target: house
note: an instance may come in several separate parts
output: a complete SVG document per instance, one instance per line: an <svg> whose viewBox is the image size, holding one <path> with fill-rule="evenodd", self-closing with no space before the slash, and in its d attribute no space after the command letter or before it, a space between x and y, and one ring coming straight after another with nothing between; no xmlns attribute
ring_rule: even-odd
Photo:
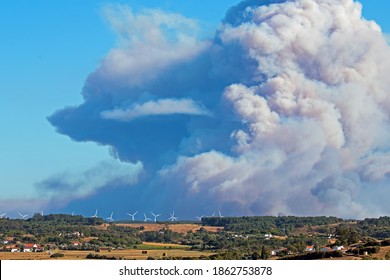
<svg viewBox="0 0 390 280"><path fill-rule="evenodd" d="M23 251L24 252L36 252L39 247L40 249L40 245L36 244L25 244Z"/></svg>
<svg viewBox="0 0 390 280"><path fill-rule="evenodd" d="M19 248L14 245L10 245L6 246L6 251L11 252L18 252L19 250Z"/></svg>
<svg viewBox="0 0 390 280"><path fill-rule="evenodd" d="M288 249L286 248L279 248L281 249L272 250L271 253L272 256L284 256L288 254L287 250L288 252Z"/></svg>
<svg viewBox="0 0 390 280"><path fill-rule="evenodd" d="M343 251L344 250L344 246L336 246L336 245L332 247L332 250L339 251Z"/></svg>
<svg viewBox="0 0 390 280"><path fill-rule="evenodd" d="M307 252L311 252L315 251L315 250L314 246L306 246L305 251Z"/></svg>
<svg viewBox="0 0 390 280"><path fill-rule="evenodd" d="M264 238L269 239L273 237L272 234L268 233L270 234L266 234L265 233Z"/></svg>
<svg viewBox="0 0 390 280"><path fill-rule="evenodd" d="M12 237L6 237L3 242L3 244L8 244L15 243L14 240L14 238Z"/></svg>

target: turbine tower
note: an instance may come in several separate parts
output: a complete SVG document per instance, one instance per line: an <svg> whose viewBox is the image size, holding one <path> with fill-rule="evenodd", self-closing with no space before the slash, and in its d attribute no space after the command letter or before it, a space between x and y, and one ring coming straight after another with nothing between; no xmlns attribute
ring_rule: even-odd
<svg viewBox="0 0 390 280"><path fill-rule="evenodd" d="M29 214L22 215L21 213L17 213L21 216L22 219L26 219L26 218Z"/></svg>
<svg viewBox="0 0 390 280"><path fill-rule="evenodd" d="M132 214L128 213L126 214L132 217L132 221L136 220L135 219L135 215L139 212L137 210L136 212Z"/></svg>
<svg viewBox="0 0 390 280"><path fill-rule="evenodd" d="M109 221L109 222L113 222L115 220L111 217L113 216L113 212L112 211L111 216L110 216L105 219Z"/></svg>
<svg viewBox="0 0 390 280"><path fill-rule="evenodd" d="M203 215L199 217L198 216L194 217L199 220L197 221L201 221L204 216L205 215Z"/></svg>
<svg viewBox="0 0 390 280"><path fill-rule="evenodd" d="M152 211L151 213L154 217L154 221L156 224L157 220L157 217L161 216L161 214L154 214Z"/></svg>
<svg viewBox="0 0 390 280"><path fill-rule="evenodd" d="M98 216L97 217L98 209L96 209L95 213L92 217L91 215L92 218L97 218Z"/></svg>
<svg viewBox="0 0 390 280"><path fill-rule="evenodd" d="M169 219L167 219L173 222L174 221L178 221L178 217L175 217L174 210L170 215Z"/></svg>
<svg viewBox="0 0 390 280"><path fill-rule="evenodd" d="M144 219L145 217L144 222L147 222L149 220L150 222L151 219L147 217L145 213L144 214Z"/></svg>

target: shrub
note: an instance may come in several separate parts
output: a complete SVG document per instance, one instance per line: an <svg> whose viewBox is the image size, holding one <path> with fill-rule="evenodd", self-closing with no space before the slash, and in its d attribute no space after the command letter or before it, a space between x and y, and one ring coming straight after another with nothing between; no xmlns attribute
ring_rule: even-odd
<svg viewBox="0 0 390 280"><path fill-rule="evenodd" d="M87 259L97 259L114 260L123 259L123 257L118 257L112 256L100 255L91 253L86 256Z"/></svg>
<svg viewBox="0 0 390 280"><path fill-rule="evenodd" d="M383 240L381 243L381 246L390 246L390 239L385 239L387 240Z"/></svg>
<svg viewBox="0 0 390 280"><path fill-rule="evenodd" d="M50 258L55 258L64 257L64 254L62 253L55 253L51 255Z"/></svg>
<svg viewBox="0 0 390 280"><path fill-rule="evenodd" d="M329 252L317 252L307 253L303 255L292 256L288 256L280 259L284 260L310 260L326 258L333 258L342 257L343 255L344 254L340 251L333 251Z"/></svg>

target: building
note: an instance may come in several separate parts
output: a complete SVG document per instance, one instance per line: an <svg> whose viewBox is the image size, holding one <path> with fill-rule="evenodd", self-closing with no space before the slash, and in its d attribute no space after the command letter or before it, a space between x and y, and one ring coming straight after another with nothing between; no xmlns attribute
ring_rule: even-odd
<svg viewBox="0 0 390 280"><path fill-rule="evenodd" d="M13 245L10 245L6 246L6 251L11 252L19 252L20 250L17 246Z"/></svg>
<svg viewBox="0 0 390 280"><path fill-rule="evenodd" d="M23 251L24 252L35 252L39 249L38 248L40 249L41 246L38 244L25 244Z"/></svg>
<svg viewBox="0 0 390 280"><path fill-rule="evenodd" d="M315 251L315 250L314 246L306 246L305 251L307 252L311 252Z"/></svg>
<svg viewBox="0 0 390 280"><path fill-rule="evenodd" d="M344 246L336 246L336 245L332 247L333 250L338 251L344 251L344 249L345 251Z"/></svg>
<svg viewBox="0 0 390 280"><path fill-rule="evenodd" d="M288 253L288 249L286 248L279 248L281 249L272 250L271 253L272 256L286 256Z"/></svg>

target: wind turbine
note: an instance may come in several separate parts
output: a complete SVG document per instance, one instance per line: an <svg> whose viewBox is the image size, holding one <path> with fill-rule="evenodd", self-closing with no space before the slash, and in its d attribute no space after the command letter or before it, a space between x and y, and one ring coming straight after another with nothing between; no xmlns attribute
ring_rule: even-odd
<svg viewBox="0 0 390 280"><path fill-rule="evenodd" d="M42 217L43 216L44 216L43 210L42 209L40 213Z"/></svg>
<svg viewBox="0 0 390 280"><path fill-rule="evenodd" d="M113 212L112 212L110 217L107 217L106 220L110 221L108 222L112 222L115 220L111 217L113 216Z"/></svg>
<svg viewBox="0 0 390 280"><path fill-rule="evenodd" d="M144 218L145 216L144 222L147 222L148 220L152 220L151 219L147 217L145 213L144 214Z"/></svg>
<svg viewBox="0 0 390 280"><path fill-rule="evenodd" d="M21 213L17 213L21 216L22 219L26 219L26 218L29 214L22 215Z"/></svg>
<svg viewBox="0 0 390 280"><path fill-rule="evenodd" d="M128 213L126 214L132 217L132 221L136 220L135 219L135 215L139 212L137 210L135 213L131 214Z"/></svg>
<svg viewBox="0 0 390 280"><path fill-rule="evenodd" d="M98 209L96 209L95 213L92 217L91 215L92 218L97 218L98 216L97 217Z"/></svg>
<svg viewBox="0 0 390 280"><path fill-rule="evenodd" d="M4 218L7 213L4 213L0 215L0 218Z"/></svg>
<svg viewBox="0 0 390 280"><path fill-rule="evenodd" d="M203 215L199 217L198 216L194 217L199 220L197 221L201 221L204 216L205 215Z"/></svg>
<svg viewBox="0 0 390 280"><path fill-rule="evenodd" d="M160 214L154 214L152 211L151 213L154 217L154 222L157 222L157 217L162 215Z"/></svg>
<svg viewBox="0 0 390 280"><path fill-rule="evenodd" d="M175 217L174 212L174 210L170 215L170 216L168 220L173 221L171 222L175 221L178 221L178 217Z"/></svg>

